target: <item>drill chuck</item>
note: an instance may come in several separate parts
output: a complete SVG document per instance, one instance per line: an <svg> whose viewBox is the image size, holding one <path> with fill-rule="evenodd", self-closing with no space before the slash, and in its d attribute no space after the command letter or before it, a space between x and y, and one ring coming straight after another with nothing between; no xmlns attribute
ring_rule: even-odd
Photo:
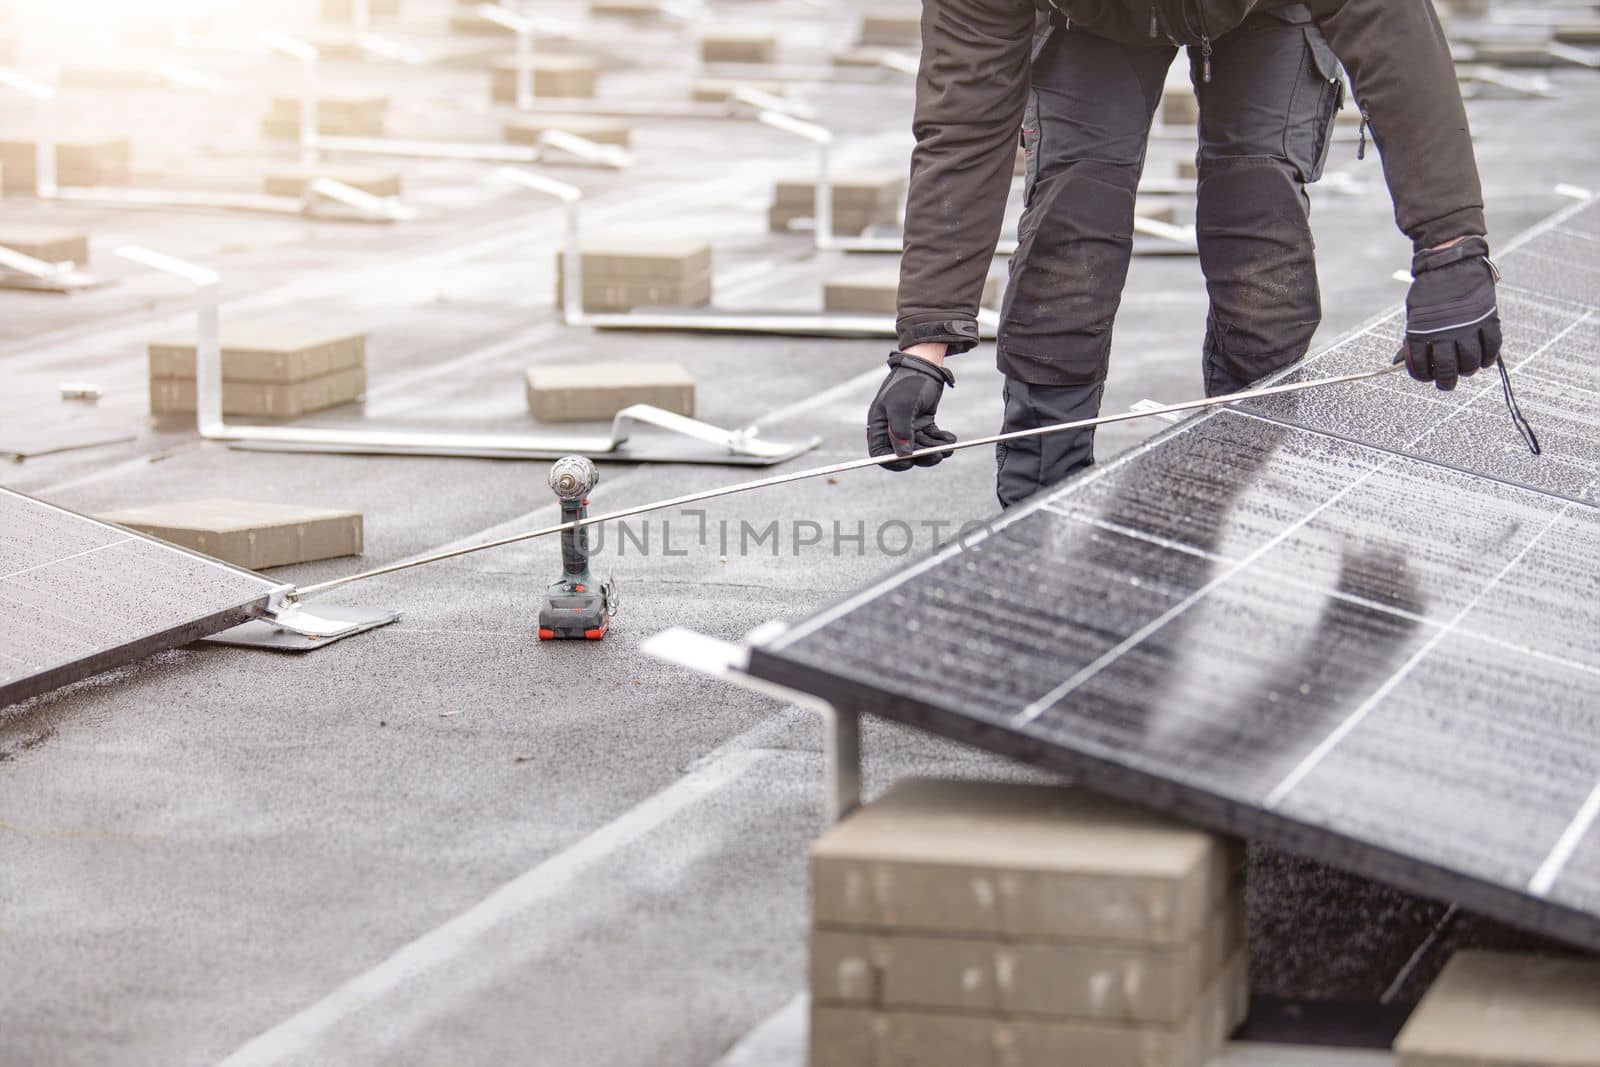
<svg viewBox="0 0 1600 1067"><path fill-rule="evenodd" d="M550 487L563 502L583 501L599 481L599 472L593 463L586 457L573 455L561 458L552 465L548 481Z"/></svg>

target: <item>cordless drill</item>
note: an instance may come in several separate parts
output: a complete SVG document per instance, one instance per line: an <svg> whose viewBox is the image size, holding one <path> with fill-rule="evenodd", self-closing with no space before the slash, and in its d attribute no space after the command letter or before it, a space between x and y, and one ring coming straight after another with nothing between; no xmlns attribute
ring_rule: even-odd
<svg viewBox="0 0 1600 1067"><path fill-rule="evenodd" d="M561 578L549 586L537 620L539 640L576 639L600 640L606 635L616 604L614 585L611 581L598 582L589 574L589 544L586 526L561 531L563 570ZM590 460L581 456L567 456L557 461L550 470L549 485L560 500L562 524L587 518L588 494L599 481L598 471Z"/></svg>

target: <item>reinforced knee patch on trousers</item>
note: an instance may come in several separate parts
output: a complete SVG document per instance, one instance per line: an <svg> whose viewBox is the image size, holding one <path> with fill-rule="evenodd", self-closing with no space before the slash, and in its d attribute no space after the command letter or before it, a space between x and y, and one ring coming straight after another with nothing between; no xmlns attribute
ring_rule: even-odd
<svg viewBox="0 0 1600 1067"><path fill-rule="evenodd" d="M1287 162L1267 157L1233 157L1202 163L1196 221L1201 264L1211 299L1206 359L1227 377L1247 384L1287 365L1304 355L1322 316L1305 189Z"/></svg>
<svg viewBox="0 0 1600 1067"><path fill-rule="evenodd" d="M1038 179L1019 227L1019 246L1012 260L997 349L999 367L1006 376L1037 384L1086 385L1105 377L1113 322L1130 262L1137 168L1084 161Z"/></svg>

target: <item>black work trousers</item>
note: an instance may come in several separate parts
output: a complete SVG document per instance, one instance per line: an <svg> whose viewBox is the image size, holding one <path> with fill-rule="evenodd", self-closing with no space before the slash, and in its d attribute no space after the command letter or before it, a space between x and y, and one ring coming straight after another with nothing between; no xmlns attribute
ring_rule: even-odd
<svg viewBox="0 0 1600 1067"><path fill-rule="evenodd" d="M1038 40L1023 136L1027 160L1026 196L998 340L998 365L1006 377L1005 431L1094 416L1107 372L1112 328L1131 257L1134 209L1152 118L1178 47L1163 41L1130 47L1054 22ZM1293 4L1252 16L1213 45L1208 82L1200 49L1190 49L1191 77L1199 103L1197 236L1210 304L1202 360L1208 395L1234 392L1302 357L1321 318L1306 186L1320 177L1343 92L1337 61L1303 5ZM1093 430L1075 434L1019 439L999 445L998 494L1007 507L1093 463Z"/></svg>

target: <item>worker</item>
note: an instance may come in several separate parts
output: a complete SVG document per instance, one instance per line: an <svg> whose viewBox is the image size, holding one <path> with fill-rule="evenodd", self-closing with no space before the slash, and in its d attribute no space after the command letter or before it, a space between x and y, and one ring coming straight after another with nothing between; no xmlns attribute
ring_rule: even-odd
<svg viewBox="0 0 1600 1067"><path fill-rule="evenodd" d="M1029 0L925 0L905 241L898 300L898 348L869 410L868 441L872 456L901 455L957 440L935 423L942 391L956 381L945 360L977 345L977 309L1007 204L1019 130L1026 160L1025 198L997 340L1006 433L1097 416L1108 369L1112 326L1129 266L1136 195L1154 111L1177 50L1185 46L1199 109L1197 240L1210 303L1201 362L1207 395L1234 393L1304 356L1321 315L1306 187L1321 176L1345 90L1339 63L1349 72L1366 136L1379 146L1398 225L1414 246L1402 355L1412 376L1446 390L1496 360L1501 343L1495 288L1473 146L1449 48L1430 0L1059 0L1040 13ZM999 502L1007 508L1093 463L1093 428L1011 440L997 445ZM892 470L935 465L949 452L884 464Z"/></svg>

